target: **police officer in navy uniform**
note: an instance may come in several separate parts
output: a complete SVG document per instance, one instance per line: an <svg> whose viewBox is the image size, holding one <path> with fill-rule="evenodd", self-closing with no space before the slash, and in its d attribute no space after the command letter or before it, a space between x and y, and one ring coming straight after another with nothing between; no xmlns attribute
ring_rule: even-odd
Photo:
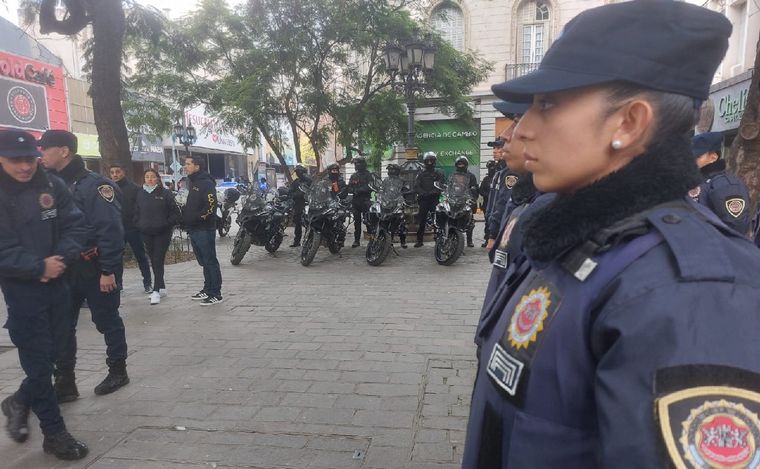
<svg viewBox="0 0 760 469"><path fill-rule="evenodd" d="M466 175L468 179L468 186L473 205L472 208L474 212L475 202L477 198L479 189L476 176L468 171L469 161L466 156L460 155L455 160L455 170L454 174ZM466 241L468 247L474 247L473 240L474 220L472 220L466 231Z"/></svg>
<svg viewBox="0 0 760 469"><path fill-rule="evenodd" d="M480 206L483 214L485 215L489 200L488 199L492 182L496 171L497 161L491 160L486 163L487 173L480 182L479 191L479 195L483 198ZM487 224L484 222L484 240L481 247L487 247Z"/></svg>
<svg viewBox="0 0 760 469"><path fill-rule="evenodd" d="M312 181L308 175L305 167L301 165L297 165L294 170L297 178L291 182L289 192L293 201L293 207L294 239L290 247L296 247L300 246L302 234L303 216L306 203L306 193L301 189L306 189L311 185Z"/></svg>
<svg viewBox="0 0 760 469"><path fill-rule="evenodd" d="M83 240L85 248L79 259L71 268L72 324L61 356L56 362L55 387L59 402L74 401L79 395L75 380L75 370L77 347L76 330L80 309L86 300L97 329L105 338L108 374L94 389L96 395L110 394L130 382L126 369L127 347L124 325L119 313L120 293L115 278L115 272L123 267L122 258L124 247L124 237L120 207L117 200L117 188L113 182L87 169L81 156L77 155L77 137L70 132L62 130L49 130L43 134L38 143L42 151L42 162L47 169L64 180L72 193L74 202L84 215L88 231Z"/></svg>
<svg viewBox="0 0 760 469"><path fill-rule="evenodd" d="M373 179L373 175L367 169L367 163L365 157L358 157L353 160L356 172L349 178L348 186L350 191L353 195L352 204L352 208L354 220L354 241L352 248L360 247L362 221L366 221L367 214L371 203L371 195L372 191L370 185Z"/></svg>
<svg viewBox="0 0 760 469"><path fill-rule="evenodd" d="M700 103L708 97L713 74L727 50L732 25L723 15L681 1L634 0L586 10L570 21L546 53L536 71L492 87L497 97L512 102L533 101L515 130L513 141L519 142L537 190L558 195L525 222L523 249L526 259L486 301L493 314L480 331L482 350L474 387L462 465L466 469L589 469L754 467L760 459L760 373L760 317L752 312L760 305L760 253L750 241L725 225L710 211L684 198L702 180L693 159L690 135Z"/></svg>
<svg viewBox="0 0 760 469"><path fill-rule="evenodd" d="M714 212L725 224L731 227L741 234L748 235L751 222L749 193L745 184L735 175L726 169L726 163L721 157L722 134L718 132L710 132L693 136L692 141L693 154L705 180L689 193L691 197Z"/></svg>
<svg viewBox="0 0 760 469"><path fill-rule="evenodd" d="M444 176L442 172L436 169L437 155L433 152L426 152L423 156L423 170L418 173L416 177L413 190L417 193L418 201L418 227L416 239L415 248L424 246L423 240L427 221L429 213L433 212L438 203L441 192L435 185L436 182L440 183L444 183Z"/></svg>
<svg viewBox="0 0 760 469"><path fill-rule="evenodd" d="M513 188L519 180L520 176L507 165L506 159L510 150L512 134L519 120L519 115L525 111L526 105L519 103L497 101L492 106L513 122L503 130L499 137L502 144L500 148L502 168L494 177L494 184L489 196L490 207L487 211L485 222L488 240L486 247L490 253L499 231L501 221Z"/></svg>
<svg viewBox="0 0 760 469"><path fill-rule="evenodd" d="M62 276L67 267L77 259L83 247L81 243L87 233L83 214L77 209L63 181L46 173L38 165L39 154L33 134L18 130L0 130L0 251L0 284L8 311L7 330L12 341L17 348L21 366L26 376L18 390L3 400L0 406L7 419L6 427L11 438L18 443L24 443L29 436L28 419L30 408L38 418L44 438L43 449L61 459L81 459L88 454L88 447L71 436L66 429L56 398L52 383L54 360L70 328L69 290Z"/></svg>

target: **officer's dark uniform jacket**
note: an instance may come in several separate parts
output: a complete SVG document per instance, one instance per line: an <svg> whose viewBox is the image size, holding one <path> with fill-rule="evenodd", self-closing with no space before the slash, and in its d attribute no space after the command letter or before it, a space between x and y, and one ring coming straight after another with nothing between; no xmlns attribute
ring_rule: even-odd
<svg viewBox="0 0 760 469"><path fill-rule="evenodd" d="M729 396L725 399L720 388L708 397L670 400L677 390L742 381L743 373L730 366L760 372L760 322L753 312L760 303L760 251L701 207L682 200L687 191L699 182L687 142L647 151L621 170L570 196L560 196L527 220L523 245L528 256L485 302L492 313L480 331L482 352L473 395L462 468L467 469L615 469L668 467L662 434L674 432L677 452L682 450L682 434L686 452L708 428L716 405L739 418L727 426L760 435L760 422L733 404L740 400L747 407L751 401ZM721 438L702 441L702 445L721 452ZM663 186L651 187L656 175ZM752 446L750 456L757 456L757 448Z"/></svg>
<svg viewBox="0 0 760 469"><path fill-rule="evenodd" d="M178 224L181 215L172 192L164 188L159 185L150 193L142 189L137 195L134 210L134 218L133 223L140 232L152 235L163 233L171 229Z"/></svg>
<svg viewBox="0 0 760 469"><path fill-rule="evenodd" d="M347 186L345 180L341 176L333 177L328 174L328 179L330 183L331 193L334 197L338 197L342 199L346 197L347 193Z"/></svg>
<svg viewBox="0 0 760 469"><path fill-rule="evenodd" d="M441 171L433 169L427 169L427 167L419 172L415 179L414 190L417 193L420 200L432 201L437 202L440 194L440 190L434 186L435 182L443 183L445 178Z"/></svg>
<svg viewBox="0 0 760 469"><path fill-rule="evenodd" d="M61 255L68 264L78 259L83 247L82 243L88 233L85 227L83 214L74 204L72 198L65 185L59 178L47 174L40 168L29 183L20 183L11 178L0 167L0 241L0 283L9 286L9 291L20 288L28 282L30 286L40 286L39 280L44 272L44 258L55 255ZM31 295L24 301L33 301L36 295Z"/></svg>
<svg viewBox="0 0 760 469"><path fill-rule="evenodd" d="M188 193L186 202L182 212L182 218L183 224L187 231L215 230L216 226L216 207L217 203L216 184L214 180L208 172L201 170L188 177Z"/></svg>
<svg viewBox="0 0 760 469"><path fill-rule="evenodd" d="M118 187L111 181L98 174L91 172L86 168L82 159L79 155L75 155L70 163L60 172L53 172L60 177L68 184L75 203L84 215L88 232L85 241L85 248L98 247L98 263L102 271L115 272L121 267L124 247L124 233L122 223L121 207L118 202Z"/></svg>
<svg viewBox="0 0 760 469"><path fill-rule="evenodd" d="M116 183L120 189L120 193L117 192L122 212L122 218L124 230L127 232L135 229L135 217L134 215L136 199L141 188L125 177Z"/></svg>
<svg viewBox="0 0 760 469"><path fill-rule="evenodd" d="M364 210L368 209L371 196L371 190L369 185L372 180L372 173L365 169L366 170L357 171L350 176L348 184L349 190L354 195L352 202L353 207Z"/></svg>
<svg viewBox="0 0 760 469"><path fill-rule="evenodd" d="M494 171L493 174L487 174L481 181L479 188L479 194L483 199L483 207L487 207L488 205L491 186L495 173Z"/></svg>
<svg viewBox="0 0 760 469"><path fill-rule="evenodd" d="M300 176L291 182L290 187L290 193L295 207L300 207L302 210L306 203L306 195L301 189L302 186L305 189L311 185L312 181L309 176L303 175L305 176Z"/></svg>
<svg viewBox="0 0 760 469"><path fill-rule="evenodd" d="M487 216L486 220L488 237L493 239L497 236L504 211L509 200L513 188L520 178L519 174L506 167L495 174L493 182L493 189L489 196L490 210L487 210Z"/></svg>
<svg viewBox="0 0 760 469"><path fill-rule="evenodd" d="M702 168L701 171L705 178L703 182L689 193L696 201L712 210L725 224L742 234L747 235L750 229L751 217L749 212L750 206L750 200L747 187L737 176L730 172L726 171L726 164L724 160L719 160Z"/></svg>

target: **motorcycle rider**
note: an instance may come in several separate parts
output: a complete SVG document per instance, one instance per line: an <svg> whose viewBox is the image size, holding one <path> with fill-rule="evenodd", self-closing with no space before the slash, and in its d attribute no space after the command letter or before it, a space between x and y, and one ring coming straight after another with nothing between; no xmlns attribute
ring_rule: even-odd
<svg viewBox="0 0 760 469"><path fill-rule="evenodd" d="M476 176L468 171L469 161L465 155L459 155L455 161L455 168L456 170L452 177L458 174L468 176L468 186L472 200L472 207L474 210L474 205L477 198L479 189ZM473 240L474 219L473 221L472 219L466 233L467 245L469 247L474 247Z"/></svg>
<svg viewBox="0 0 760 469"><path fill-rule="evenodd" d="M300 189L308 187L312 184L312 179L308 176L306 168L301 165L297 165L294 170L297 178L291 182L289 194L293 201L294 240L290 247L299 247L302 235L303 215L306 203L305 193Z"/></svg>
<svg viewBox="0 0 760 469"><path fill-rule="evenodd" d="M386 169L388 175L388 179L401 179L400 177L401 167L397 164L392 163L387 165ZM406 219L403 218L399 227L398 235L401 246L405 250L407 247L406 240L407 228L405 223ZM402 193L405 194L411 190L402 179L403 184L402 189Z"/></svg>
<svg viewBox="0 0 760 469"><path fill-rule="evenodd" d="M334 197L338 197L343 198L347 186L345 181L341 175L340 170L340 165L337 163L333 163L327 166L328 177L331 185L331 192Z"/></svg>
<svg viewBox="0 0 760 469"><path fill-rule="evenodd" d="M371 202L370 198L372 190L369 185L374 176L367 169L367 163L364 157L358 157L353 160L356 171L349 179L349 190L354 196L352 200L352 208L354 220L354 241L352 248L360 247L362 220L366 221L368 212Z"/></svg>
<svg viewBox="0 0 760 469"><path fill-rule="evenodd" d="M435 152L426 152L423 156L423 162L424 170L419 172L415 180L414 189L418 196L418 203L419 207L418 216L418 221L417 240L414 246L415 248L423 246L423 240L428 214L434 211L439 199L441 191L433 184L437 182L441 183L445 180L442 172L435 169L437 158Z"/></svg>

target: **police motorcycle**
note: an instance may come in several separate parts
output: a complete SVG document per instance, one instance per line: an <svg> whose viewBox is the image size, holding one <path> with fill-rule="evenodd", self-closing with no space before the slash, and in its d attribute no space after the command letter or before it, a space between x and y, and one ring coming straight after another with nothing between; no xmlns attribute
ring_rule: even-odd
<svg viewBox="0 0 760 469"><path fill-rule="evenodd" d="M435 258L438 264L448 266L456 262L464 250L464 246L467 229L473 221L472 207L474 202L469 187L469 178L467 174L455 173L450 176L449 181L445 187L436 181L435 186L442 191L441 199L435 210L433 222L435 237Z"/></svg>
<svg viewBox="0 0 760 469"><path fill-rule="evenodd" d="M287 190L283 191L272 189L263 193L256 188L249 191L242 208L236 220L240 227L234 241L230 261L232 265L239 265L252 244L258 246L263 246L268 253L275 253L280 246L284 237L284 232L289 214L292 208L292 202L286 194Z"/></svg>
<svg viewBox="0 0 760 469"><path fill-rule="evenodd" d="M338 254L344 245L347 228L352 221L351 210L352 195L348 195L342 200L331 193L331 184L328 177L315 182L308 188L301 188L306 194L308 204L304 213L304 226L305 230L300 257L300 261L303 266L307 266L311 264L320 246L325 244L331 253Z"/></svg>
<svg viewBox="0 0 760 469"><path fill-rule="evenodd" d="M366 260L369 265L378 266L382 264L393 248L393 239L394 233L398 233L400 228L404 222L404 210L406 206L403 189L404 183L401 178L387 178L377 187L373 184L369 186L376 194L376 199L370 207L366 225L368 234L370 238L366 251Z"/></svg>
<svg viewBox="0 0 760 469"><path fill-rule="evenodd" d="M224 237L229 233L232 222L232 215L235 211L237 202L240 198L241 194L240 190L233 187L231 187L224 190L220 203L217 204L216 219L218 232L220 237Z"/></svg>

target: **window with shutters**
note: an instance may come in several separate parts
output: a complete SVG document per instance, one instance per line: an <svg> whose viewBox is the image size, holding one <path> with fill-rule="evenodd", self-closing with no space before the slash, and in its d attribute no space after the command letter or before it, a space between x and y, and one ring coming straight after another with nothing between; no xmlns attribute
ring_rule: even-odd
<svg viewBox="0 0 760 469"><path fill-rule="evenodd" d="M454 5L450 4L436 8L433 13L431 19L431 26L458 51L464 51L465 39L464 15L461 9Z"/></svg>
<svg viewBox="0 0 760 469"><path fill-rule="evenodd" d="M550 8L548 4L535 1L527 1L520 8L518 12L519 24L519 63L539 63L542 59L548 44L548 34L549 28Z"/></svg>

